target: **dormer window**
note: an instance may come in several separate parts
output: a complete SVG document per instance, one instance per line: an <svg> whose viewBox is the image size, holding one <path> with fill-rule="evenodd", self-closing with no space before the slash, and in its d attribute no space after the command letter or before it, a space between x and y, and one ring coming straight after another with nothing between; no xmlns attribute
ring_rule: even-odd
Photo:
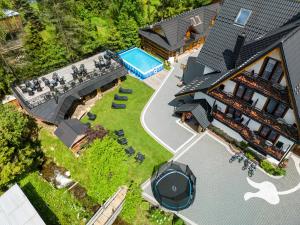
<svg viewBox="0 0 300 225"><path fill-rule="evenodd" d="M247 9L241 8L238 15L237 16L235 20L235 24L241 26L243 26L244 27L247 23L252 13L252 11Z"/></svg>
<svg viewBox="0 0 300 225"><path fill-rule="evenodd" d="M197 26L201 24L202 24L202 22L199 16L200 15L196 15L196 16L190 18L191 21L193 26Z"/></svg>

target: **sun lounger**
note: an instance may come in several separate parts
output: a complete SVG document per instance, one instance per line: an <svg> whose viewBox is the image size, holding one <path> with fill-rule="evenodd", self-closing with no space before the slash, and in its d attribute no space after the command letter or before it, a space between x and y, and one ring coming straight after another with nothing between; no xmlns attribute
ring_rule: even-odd
<svg viewBox="0 0 300 225"><path fill-rule="evenodd" d="M128 142L126 138L120 138L117 140L119 144L123 145L127 145Z"/></svg>
<svg viewBox="0 0 300 225"><path fill-rule="evenodd" d="M95 121L94 120L96 119L96 115L92 113L88 112L87 115L89 120Z"/></svg>
<svg viewBox="0 0 300 225"><path fill-rule="evenodd" d="M127 101L128 99L128 97L126 96L121 96L117 94L114 95L114 100L121 101Z"/></svg>
<svg viewBox="0 0 300 225"><path fill-rule="evenodd" d="M136 161L140 163L142 163L145 159L145 155L144 155L141 153L139 151L135 157Z"/></svg>
<svg viewBox="0 0 300 225"><path fill-rule="evenodd" d="M126 148L125 151L128 156L130 156L134 155L135 151L131 145L130 147Z"/></svg>
<svg viewBox="0 0 300 225"><path fill-rule="evenodd" d="M124 135L124 131L122 128L121 130L117 130L114 132L116 136L117 135L119 137L125 136Z"/></svg>
<svg viewBox="0 0 300 225"><path fill-rule="evenodd" d="M131 89L125 89L121 87L120 86L119 93L130 94L134 93L133 92L133 90Z"/></svg>
<svg viewBox="0 0 300 225"><path fill-rule="evenodd" d="M126 105L124 104L117 104L113 102L112 104L112 108L117 109L125 109L126 107Z"/></svg>

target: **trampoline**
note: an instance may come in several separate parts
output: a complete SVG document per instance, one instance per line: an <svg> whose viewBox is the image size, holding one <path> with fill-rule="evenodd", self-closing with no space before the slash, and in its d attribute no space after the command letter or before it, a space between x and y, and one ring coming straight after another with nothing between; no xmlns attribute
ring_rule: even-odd
<svg viewBox="0 0 300 225"><path fill-rule="evenodd" d="M196 191L196 178L188 166L177 162L171 162L167 163L160 167L158 171L152 176L151 183L152 191L155 198L161 206L167 209L175 211L179 211L188 208L193 202L195 197Z"/></svg>

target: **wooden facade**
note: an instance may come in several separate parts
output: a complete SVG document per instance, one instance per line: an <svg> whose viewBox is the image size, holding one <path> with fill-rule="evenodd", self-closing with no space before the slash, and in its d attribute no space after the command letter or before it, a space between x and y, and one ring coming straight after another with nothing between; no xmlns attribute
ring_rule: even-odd
<svg viewBox="0 0 300 225"><path fill-rule="evenodd" d="M253 147L262 153L270 155L281 162L287 154L295 145L299 139L297 116L294 110L294 106L290 97L290 91L288 86L286 70L280 53L280 49L275 49L251 64L247 66L225 80L216 85L208 91L208 95L217 101L213 114L214 118L232 129L242 136L244 140L248 142ZM288 124L284 121L283 117L287 114L288 110L292 110L295 118L294 124ZM252 102L254 92L266 99L264 105L257 108L258 101ZM281 136L291 143L286 152L281 149L283 143L278 144L279 140ZM255 130L250 129L248 125L251 120L260 125L259 129ZM225 91L226 82L230 82L235 85L229 93ZM226 106L226 110L218 108L219 101ZM245 118L249 118L248 121L244 121ZM269 62L274 63L273 67Z"/></svg>
<svg viewBox="0 0 300 225"><path fill-rule="evenodd" d="M176 57L186 52L195 48L199 48L205 41L205 37L201 37L201 38L197 40L193 40L191 39L187 40L185 45L182 47L171 51L166 49L162 47L156 43L142 36L141 37L141 44L143 49L166 60L170 58L171 57Z"/></svg>

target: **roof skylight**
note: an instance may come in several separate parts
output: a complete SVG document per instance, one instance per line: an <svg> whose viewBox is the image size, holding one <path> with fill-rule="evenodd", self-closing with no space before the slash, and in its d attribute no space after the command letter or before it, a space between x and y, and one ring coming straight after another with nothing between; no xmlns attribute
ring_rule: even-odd
<svg viewBox="0 0 300 225"><path fill-rule="evenodd" d="M236 25L245 26L249 19L252 13L252 11L247 9L241 8L238 15L235 20L235 23Z"/></svg>

